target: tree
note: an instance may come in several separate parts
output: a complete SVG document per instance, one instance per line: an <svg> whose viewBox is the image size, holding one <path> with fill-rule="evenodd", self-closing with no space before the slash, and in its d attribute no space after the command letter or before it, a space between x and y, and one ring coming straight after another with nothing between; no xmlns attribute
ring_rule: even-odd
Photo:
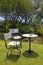
<svg viewBox="0 0 43 65"><path fill-rule="evenodd" d="M43 0L41 3L40 1L41 12L41 16L39 17L43 18Z"/></svg>
<svg viewBox="0 0 43 65"><path fill-rule="evenodd" d="M29 13L32 9L32 6L30 0L0 0L0 15L4 17L6 19L4 20L17 21L20 15L21 17L26 19L27 17L28 15L29 17Z"/></svg>

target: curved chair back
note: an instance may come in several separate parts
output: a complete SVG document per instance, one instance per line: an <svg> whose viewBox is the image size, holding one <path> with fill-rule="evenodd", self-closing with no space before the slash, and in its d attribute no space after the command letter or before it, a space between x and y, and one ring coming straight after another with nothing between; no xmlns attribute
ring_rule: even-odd
<svg viewBox="0 0 43 65"><path fill-rule="evenodd" d="M11 38L12 36L10 32L8 33L4 33L4 39L7 40Z"/></svg>
<svg viewBox="0 0 43 65"><path fill-rule="evenodd" d="M14 29L9 29L9 32L12 33L19 33L19 32L18 28Z"/></svg>
<svg viewBox="0 0 43 65"><path fill-rule="evenodd" d="M12 36L10 32L9 33L5 33L3 34L4 36L5 42L5 46L8 50L6 40L10 39Z"/></svg>

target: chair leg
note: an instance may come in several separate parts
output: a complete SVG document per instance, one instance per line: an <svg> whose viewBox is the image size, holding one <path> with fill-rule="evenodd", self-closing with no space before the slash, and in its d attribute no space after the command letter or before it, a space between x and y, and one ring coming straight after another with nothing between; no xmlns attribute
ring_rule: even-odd
<svg viewBox="0 0 43 65"><path fill-rule="evenodd" d="M10 50L10 51L12 55L12 47Z"/></svg>
<svg viewBox="0 0 43 65"><path fill-rule="evenodd" d="M21 51L19 47L18 49L19 53L17 53L21 55Z"/></svg>
<svg viewBox="0 0 43 65"><path fill-rule="evenodd" d="M12 46L10 46L10 54L12 54Z"/></svg>
<svg viewBox="0 0 43 65"><path fill-rule="evenodd" d="M21 56L21 50L19 50L20 54Z"/></svg>
<svg viewBox="0 0 43 65"><path fill-rule="evenodd" d="M8 55L9 51L9 48L7 52L7 58L9 54Z"/></svg>
<svg viewBox="0 0 43 65"><path fill-rule="evenodd" d="M12 48L10 48L9 50L8 48L7 54L7 58L9 55L9 51L11 55L12 53Z"/></svg>
<svg viewBox="0 0 43 65"><path fill-rule="evenodd" d="M20 41L20 46L22 49L22 41Z"/></svg>

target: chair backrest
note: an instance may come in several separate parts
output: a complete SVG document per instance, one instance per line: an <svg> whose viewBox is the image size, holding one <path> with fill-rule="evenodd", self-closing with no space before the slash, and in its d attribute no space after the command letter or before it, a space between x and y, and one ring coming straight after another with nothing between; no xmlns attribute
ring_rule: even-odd
<svg viewBox="0 0 43 65"><path fill-rule="evenodd" d="M11 38L12 36L10 32L8 33L4 33L4 39L7 40Z"/></svg>
<svg viewBox="0 0 43 65"><path fill-rule="evenodd" d="M19 33L19 32L18 28L14 29L9 29L9 32L12 33Z"/></svg>

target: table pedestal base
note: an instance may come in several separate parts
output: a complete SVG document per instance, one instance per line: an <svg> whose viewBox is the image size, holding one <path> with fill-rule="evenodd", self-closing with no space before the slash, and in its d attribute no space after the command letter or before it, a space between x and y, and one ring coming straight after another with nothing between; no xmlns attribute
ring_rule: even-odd
<svg viewBox="0 0 43 65"><path fill-rule="evenodd" d="M33 51L31 50L27 50L27 51L30 55Z"/></svg>

